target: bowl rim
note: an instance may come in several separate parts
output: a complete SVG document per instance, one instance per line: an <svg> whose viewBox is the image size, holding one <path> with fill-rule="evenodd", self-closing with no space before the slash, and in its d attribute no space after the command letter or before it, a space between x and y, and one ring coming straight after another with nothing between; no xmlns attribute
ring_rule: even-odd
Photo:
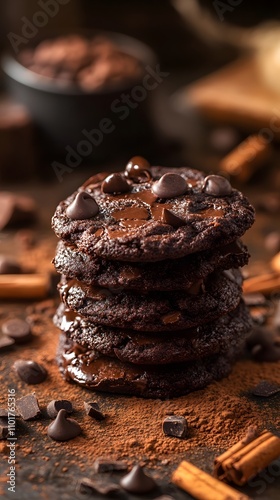
<svg viewBox="0 0 280 500"><path fill-rule="evenodd" d="M82 96L94 96L116 93L114 92L124 91L140 82L144 76L128 82L119 84L114 86L87 92L74 83L69 85L59 85L54 78L50 78L39 74L29 69L22 64L11 53L5 52L1 59L1 66L6 76L19 83L25 86L33 89L50 93ZM74 34L86 36L86 37L100 35L104 36L115 42L126 53L132 55L144 64L144 70L146 66L155 66L158 60L156 54L150 46L138 39L125 34L112 31L94 29L89 31L83 32L76 31L72 33L68 33L59 36L66 37ZM59 35L54 34L43 39L44 40L58 37Z"/></svg>

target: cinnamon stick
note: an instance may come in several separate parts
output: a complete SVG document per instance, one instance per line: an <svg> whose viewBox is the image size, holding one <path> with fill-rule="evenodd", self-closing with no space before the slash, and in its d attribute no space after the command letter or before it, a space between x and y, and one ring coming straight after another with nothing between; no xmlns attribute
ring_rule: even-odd
<svg viewBox="0 0 280 500"><path fill-rule="evenodd" d="M257 437L247 444L244 440L239 442L217 458L215 459L214 466L214 476L222 481L230 481L240 486L244 485L252 478L265 468L274 460L280 456L280 438L266 430Z"/></svg>
<svg viewBox="0 0 280 500"><path fill-rule="evenodd" d="M280 291L280 270L279 272L269 273L260 275L246 279L243 284L243 292L246 293L264 293L264 294L272 292L276 292Z"/></svg>
<svg viewBox="0 0 280 500"><path fill-rule="evenodd" d="M23 299L39 299L43 298L47 296L50 288L50 283L48 274L20 274L18 275L0 275L0 299L8 299L12 300Z"/></svg>
<svg viewBox="0 0 280 500"><path fill-rule="evenodd" d="M172 476L172 482L198 500L249 500L248 496L238 491L226 484L218 480L186 461L183 461L175 471Z"/></svg>
<svg viewBox="0 0 280 500"><path fill-rule="evenodd" d="M266 161L268 161L271 155L272 151L271 145L259 135L252 135L247 138L225 157L220 161L220 169L236 178L241 182L246 182L251 178L255 171L264 165Z"/></svg>

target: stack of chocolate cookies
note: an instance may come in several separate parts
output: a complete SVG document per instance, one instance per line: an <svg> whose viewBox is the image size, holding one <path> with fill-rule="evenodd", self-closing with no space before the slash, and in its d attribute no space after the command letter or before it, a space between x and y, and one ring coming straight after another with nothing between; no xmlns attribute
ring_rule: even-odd
<svg viewBox="0 0 280 500"><path fill-rule="evenodd" d="M72 380L90 389L148 397L165 398L187 394L227 375L241 350L250 326L250 317L242 299L242 277L239 268L248 263L249 253L239 239L254 221L254 210L245 197L231 186L227 179L214 175L205 176L202 172L186 168L151 167L145 158L134 157L122 173L102 173L93 176L71 196L59 204L53 218L53 228L60 240L54 261L55 267L62 276L59 287L61 302L54 320L61 331L58 358L60 368L66 380Z"/></svg>

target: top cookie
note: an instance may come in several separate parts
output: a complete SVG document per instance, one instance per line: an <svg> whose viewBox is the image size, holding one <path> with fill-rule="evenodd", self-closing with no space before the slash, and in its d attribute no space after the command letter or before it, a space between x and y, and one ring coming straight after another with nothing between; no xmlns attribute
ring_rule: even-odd
<svg viewBox="0 0 280 500"><path fill-rule="evenodd" d="M145 159L138 157L131 160L123 173L113 174L104 173L93 176L72 195L58 205L52 221L53 228L57 235L65 241L76 245L77 249L90 255L115 260L144 262L178 258L189 254L232 242L242 235L254 222L254 210L242 193L232 188L225 178L213 175L205 178L203 173L186 167L180 168L150 167Z"/></svg>

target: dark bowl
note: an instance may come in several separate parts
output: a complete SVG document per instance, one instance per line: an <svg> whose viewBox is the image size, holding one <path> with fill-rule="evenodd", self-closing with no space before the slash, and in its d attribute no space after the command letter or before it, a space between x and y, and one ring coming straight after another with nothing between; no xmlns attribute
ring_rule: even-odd
<svg viewBox="0 0 280 500"><path fill-rule="evenodd" d="M37 74L23 66L12 55L5 55L2 63L8 91L16 100L27 107L38 129L44 152L49 160L66 160L67 153L69 162L75 166L79 164L79 156L84 163L107 160L125 149L129 152L136 144L146 140L149 134L151 119L151 101L155 90L148 90L143 87L143 79L121 85L117 86L112 89L105 89L92 92L85 92L76 85L61 86L55 80ZM112 32L94 31L90 35L103 35L118 45L123 52L133 55L143 64L145 74L156 65L156 57L150 48L143 43L129 36ZM134 108L122 102L122 94L129 95ZM131 97L131 93L135 95L138 101ZM138 86L144 89L141 94Z"/></svg>

